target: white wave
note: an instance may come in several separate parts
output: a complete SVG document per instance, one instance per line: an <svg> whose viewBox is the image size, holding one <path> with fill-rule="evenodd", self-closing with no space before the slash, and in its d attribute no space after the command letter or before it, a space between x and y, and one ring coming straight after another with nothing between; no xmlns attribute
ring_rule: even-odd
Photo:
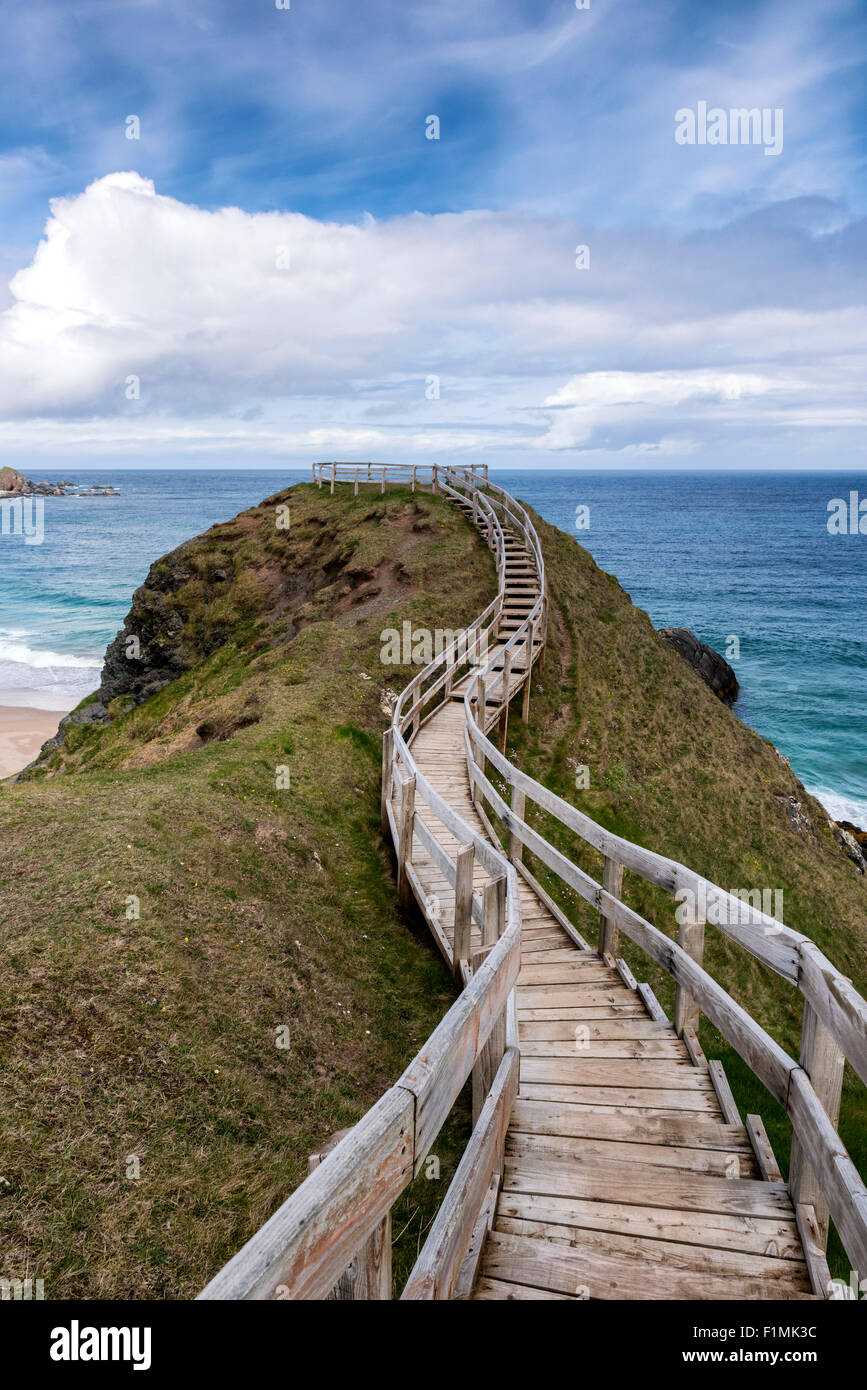
<svg viewBox="0 0 867 1390"><path fill-rule="evenodd" d="M808 789L826 809L832 819L836 821L846 820L860 828L867 828L867 798L859 798L840 794L823 787Z"/></svg>
<svg viewBox="0 0 867 1390"><path fill-rule="evenodd" d="M67 653L34 650L20 641L11 641L0 638L0 661L23 665L36 669L96 669L102 666L102 659L98 657L82 657Z"/></svg>

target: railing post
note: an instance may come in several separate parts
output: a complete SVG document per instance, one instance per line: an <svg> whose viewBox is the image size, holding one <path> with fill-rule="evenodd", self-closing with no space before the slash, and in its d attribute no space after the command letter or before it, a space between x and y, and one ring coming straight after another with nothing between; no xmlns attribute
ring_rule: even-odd
<svg viewBox="0 0 867 1390"><path fill-rule="evenodd" d="M525 648L524 660L525 670L522 707L522 722L527 724L529 720L529 710L531 689L532 667L536 625L534 620L529 625Z"/></svg>
<svg viewBox="0 0 867 1390"><path fill-rule="evenodd" d="M381 821L383 830L386 836L390 836L390 825L387 812L387 806L391 795L392 781L392 765L394 742L394 735L392 725L384 730L383 739L381 795Z"/></svg>
<svg viewBox="0 0 867 1390"><path fill-rule="evenodd" d="M800 1064L809 1077L814 1091L836 1130L838 1124L845 1056L810 1004L805 999L800 1054ZM805 1204L814 1206L819 1237L823 1251L827 1243L829 1220L829 1212L815 1173L808 1162L796 1134L792 1141L789 1175L789 1188L794 1206Z"/></svg>
<svg viewBox="0 0 867 1390"><path fill-rule="evenodd" d="M414 807L416 786L415 777L406 778L401 775L400 827L398 849L398 872L397 883L399 904L403 907L408 907L411 897L411 888L407 871L407 866L411 861L415 811Z"/></svg>
<svg viewBox="0 0 867 1390"><path fill-rule="evenodd" d="M618 932L614 920L604 914L600 916L598 948L599 957L609 954L613 957L617 955ZM603 889L612 896L619 899L622 893L623 873L623 865L606 855L604 860L602 884Z"/></svg>
<svg viewBox="0 0 867 1390"><path fill-rule="evenodd" d="M335 485L336 469L336 465L332 462L331 468L330 491L332 496L334 493Z"/></svg>
<svg viewBox="0 0 867 1390"><path fill-rule="evenodd" d="M474 490L473 497L473 513L472 518L473 526L478 530L478 514L479 510L478 505L478 494Z"/></svg>
<svg viewBox="0 0 867 1390"><path fill-rule="evenodd" d="M384 494L385 490L386 480L386 469L384 465L382 469L381 484L381 494Z"/></svg>
<svg viewBox="0 0 867 1390"><path fill-rule="evenodd" d="M477 1124L479 1116L505 1051L506 1041L505 1007L495 1022L487 1041L481 1050L472 1071L472 1104L473 1128ZM472 960L473 974L478 970L505 929L506 921L506 877L502 876L485 884L483 901L484 905L481 949L473 953Z"/></svg>
<svg viewBox="0 0 867 1390"><path fill-rule="evenodd" d="M499 725L499 746L500 752L505 753L508 726L509 704L509 689L511 678L512 650L507 650L504 655L501 690L502 698L502 706Z"/></svg>
<svg viewBox="0 0 867 1390"><path fill-rule="evenodd" d="M461 961L471 961L472 901L474 860L474 847L471 843L458 848L456 860L455 910L454 919L453 964L455 980L462 985Z"/></svg>
<svg viewBox="0 0 867 1390"><path fill-rule="evenodd" d="M359 491L359 470L360 469L356 468L354 478L354 495L358 497Z"/></svg>
<svg viewBox="0 0 867 1390"><path fill-rule="evenodd" d="M486 710L487 702L486 688L484 678L480 676L477 681L477 716L480 728L484 734L485 732Z"/></svg>
<svg viewBox="0 0 867 1390"><path fill-rule="evenodd" d="M389 1211L341 1275L324 1301L354 1301L391 1300L393 1295L392 1266L392 1219ZM322 1148L308 1157L308 1174L313 1172L331 1151L351 1130L345 1129L335 1133Z"/></svg>
<svg viewBox="0 0 867 1390"><path fill-rule="evenodd" d="M413 465L412 467L411 484L411 490L413 493L416 491L417 477L417 466Z"/></svg>
<svg viewBox="0 0 867 1390"><path fill-rule="evenodd" d="M705 914L690 906L680 926L679 942L684 951L701 967L703 961L703 956L705 933ZM685 988L679 982L676 986L674 1013L674 1025L676 1034L681 1037L685 1028L691 1028L697 1032L700 1013L699 1006Z"/></svg>
<svg viewBox="0 0 867 1390"><path fill-rule="evenodd" d="M525 793L516 786L512 787L511 808L515 816L522 821L525 817ZM512 863L522 862L523 843L511 829L509 835L509 857Z"/></svg>

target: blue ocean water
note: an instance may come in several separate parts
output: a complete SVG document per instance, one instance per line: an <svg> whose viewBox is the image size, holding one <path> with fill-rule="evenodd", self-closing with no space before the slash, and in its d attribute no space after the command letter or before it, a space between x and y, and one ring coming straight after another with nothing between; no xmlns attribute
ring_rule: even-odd
<svg viewBox="0 0 867 1390"><path fill-rule="evenodd" d="M831 498L867 497L867 475L820 473L505 471L496 475L503 485L585 546L603 568L613 573L657 626L688 626L723 654L737 636L741 654L732 661L741 685L738 715L777 745L810 790L836 815L867 826L867 535L830 535L826 523ZM0 701L65 710L96 686L103 650L124 619L133 589L142 582L152 561L184 540L296 480L309 478L309 470L72 471L28 470L35 478L67 477L78 483L111 483L121 490L119 498L46 498L44 543L25 546L21 537L0 536ZM578 506L589 506L589 529L575 530Z"/></svg>

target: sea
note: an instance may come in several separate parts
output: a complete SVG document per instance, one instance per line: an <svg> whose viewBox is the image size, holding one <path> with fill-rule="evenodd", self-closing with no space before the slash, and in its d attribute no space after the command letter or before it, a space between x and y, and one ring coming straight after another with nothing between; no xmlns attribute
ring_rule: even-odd
<svg viewBox="0 0 867 1390"><path fill-rule="evenodd" d="M867 534L829 532L829 503L867 497L867 473L507 470L491 470L491 476L588 549L602 568L612 573L657 626L686 626L730 660L741 686L735 713L779 748L800 778L834 816L867 827ZM151 562L184 541L293 482L310 479L309 470L79 470L66 464L46 471L19 465L33 479L67 479L79 485L113 484L120 496L46 498L43 542L27 545L21 535L0 535L0 703L64 711L97 686L104 649L122 624L134 589L144 581Z"/></svg>

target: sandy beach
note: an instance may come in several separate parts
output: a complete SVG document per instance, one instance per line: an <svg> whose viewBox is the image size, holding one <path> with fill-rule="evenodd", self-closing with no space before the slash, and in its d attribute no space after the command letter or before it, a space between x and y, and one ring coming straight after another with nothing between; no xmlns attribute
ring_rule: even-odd
<svg viewBox="0 0 867 1390"><path fill-rule="evenodd" d="M56 733L63 711L57 711L0 705L0 779L16 773L33 760L44 742Z"/></svg>

